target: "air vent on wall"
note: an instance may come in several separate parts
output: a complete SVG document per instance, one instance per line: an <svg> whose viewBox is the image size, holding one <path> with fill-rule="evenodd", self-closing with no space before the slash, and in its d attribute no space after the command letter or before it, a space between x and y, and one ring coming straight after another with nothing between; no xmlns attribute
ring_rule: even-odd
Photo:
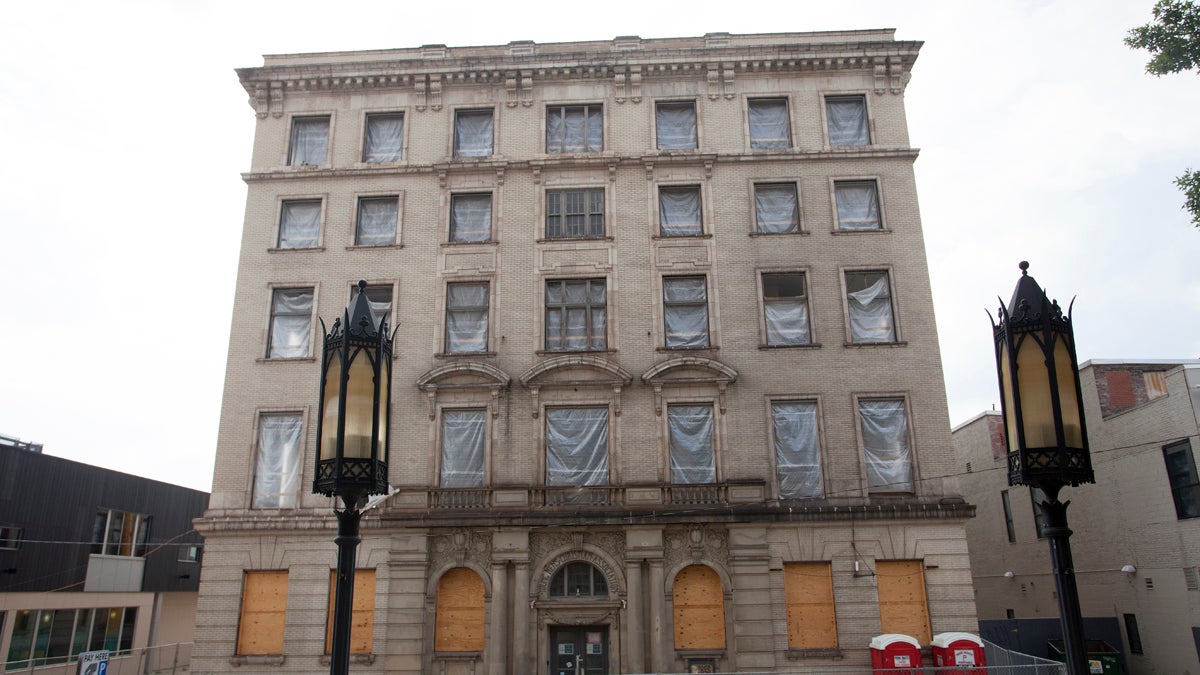
<svg viewBox="0 0 1200 675"><path fill-rule="evenodd" d="M1146 590L1154 590L1154 584L1153 579L1149 577L1145 577L1144 579Z"/></svg>

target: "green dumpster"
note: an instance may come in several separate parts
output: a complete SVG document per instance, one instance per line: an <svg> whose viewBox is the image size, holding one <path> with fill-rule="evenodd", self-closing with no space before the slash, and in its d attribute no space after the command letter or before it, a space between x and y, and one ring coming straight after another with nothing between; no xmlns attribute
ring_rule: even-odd
<svg viewBox="0 0 1200 675"><path fill-rule="evenodd" d="M1089 673L1096 675L1120 675L1123 671L1123 661L1122 654L1107 643L1100 640L1087 640L1086 645ZM1048 644L1048 655L1051 659L1065 663L1066 659L1062 640L1050 640Z"/></svg>

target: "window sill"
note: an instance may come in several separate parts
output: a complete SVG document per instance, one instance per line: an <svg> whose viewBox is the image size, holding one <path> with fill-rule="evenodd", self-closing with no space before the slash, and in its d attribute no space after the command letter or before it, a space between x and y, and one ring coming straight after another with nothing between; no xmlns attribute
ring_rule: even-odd
<svg viewBox="0 0 1200 675"><path fill-rule="evenodd" d="M681 659L694 658L724 658L726 654L726 649L675 649L676 657Z"/></svg>
<svg viewBox="0 0 1200 675"><path fill-rule="evenodd" d="M256 359L256 362L261 363L292 363L315 362L317 359L313 356L305 356L303 357L260 357Z"/></svg>
<svg viewBox="0 0 1200 675"><path fill-rule="evenodd" d="M700 239L710 239L714 236L710 233L699 233L701 234L679 235L661 235L663 234L652 235L652 240L677 240Z"/></svg>
<svg viewBox="0 0 1200 675"><path fill-rule="evenodd" d="M350 654L350 663L361 665L371 665L375 663L376 659L376 655L372 652L366 653L354 653ZM329 666L331 662L331 655L325 654L319 657L319 664L323 666Z"/></svg>
<svg viewBox="0 0 1200 675"><path fill-rule="evenodd" d="M810 235L811 231L800 229L801 230L786 232L772 232L754 231L749 234L750 237L765 237L788 236L794 236L798 235L805 236Z"/></svg>
<svg viewBox="0 0 1200 675"><path fill-rule="evenodd" d="M843 651L839 648L836 647L832 648L788 648L786 657L790 660L796 660L810 658L820 658L843 659Z"/></svg>
<svg viewBox="0 0 1200 675"><path fill-rule="evenodd" d="M708 351L715 351L719 350L719 346L675 347L664 347L656 347L656 352L685 352Z"/></svg>
<svg viewBox="0 0 1200 675"><path fill-rule="evenodd" d="M558 350L536 350L535 354L541 356L566 355L606 354L618 352L615 348L606 348L602 349L595 349L573 350L564 349Z"/></svg>
<svg viewBox="0 0 1200 675"><path fill-rule="evenodd" d="M282 666L285 662L285 656L282 654L271 654L267 655L237 655L230 657L229 662L231 666L238 667L246 665L265 666Z"/></svg>
<svg viewBox="0 0 1200 675"><path fill-rule="evenodd" d="M434 659L445 661L476 661L480 660L482 656L482 652L475 651L467 652L449 652L435 651L433 655Z"/></svg>
<svg viewBox="0 0 1200 675"><path fill-rule="evenodd" d="M600 241L611 242L614 240L612 236L598 236L594 237L566 237L544 238L539 238L535 240L535 244L544 244L564 242L566 243L588 241Z"/></svg>
<svg viewBox="0 0 1200 675"><path fill-rule="evenodd" d="M300 251L318 252L326 250L324 246L316 246L314 247L271 247L267 249L268 253L276 253Z"/></svg>
<svg viewBox="0 0 1200 675"><path fill-rule="evenodd" d="M799 349L819 349L822 345L819 343L805 343L807 344L785 345L763 344L758 345L758 349L763 350L776 350Z"/></svg>
<svg viewBox="0 0 1200 675"><path fill-rule="evenodd" d="M499 245L498 240L490 239L489 240L477 241L448 241L442 242L438 245L443 248L463 247L476 246L490 246L494 247Z"/></svg>
<svg viewBox="0 0 1200 675"><path fill-rule="evenodd" d="M831 234L836 235L848 235L871 234L890 234L894 231L889 228L844 229L838 228L831 230Z"/></svg>
<svg viewBox="0 0 1200 675"><path fill-rule="evenodd" d="M438 359L448 358L477 357L493 357L497 356L497 352L493 351L488 351L486 352L447 352L435 353L433 356Z"/></svg>
<svg viewBox="0 0 1200 675"><path fill-rule="evenodd" d="M908 345L907 341L895 341L891 342L847 342L843 345L848 348L885 348L904 347Z"/></svg>
<svg viewBox="0 0 1200 675"><path fill-rule="evenodd" d="M791 146L757 147L751 145L749 151L754 154L785 154L790 153L795 149Z"/></svg>
<svg viewBox="0 0 1200 675"><path fill-rule="evenodd" d="M346 246L346 250L359 250L398 249L405 247L400 243L393 243L391 244L354 244Z"/></svg>
<svg viewBox="0 0 1200 675"><path fill-rule="evenodd" d="M378 161L374 162L368 161L360 161L354 163L354 168L368 169L371 168L386 168L401 167L406 165L410 162L407 159L403 158L396 161Z"/></svg>
<svg viewBox="0 0 1200 675"><path fill-rule="evenodd" d="M831 145L825 146L824 150L831 152L854 152L873 149L877 147L877 144L873 143L867 143L869 144L855 145Z"/></svg>

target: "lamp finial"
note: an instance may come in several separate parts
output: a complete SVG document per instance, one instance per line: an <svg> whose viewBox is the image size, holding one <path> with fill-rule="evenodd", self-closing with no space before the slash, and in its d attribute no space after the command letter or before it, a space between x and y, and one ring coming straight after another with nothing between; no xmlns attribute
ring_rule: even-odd
<svg viewBox="0 0 1200 675"><path fill-rule="evenodd" d="M367 286L367 282L364 280L360 279L357 283L357 285L360 291L364 290Z"/></svg>
<svg viewBox="0 0 1200 675"><path fill-rule="evenodd" d="M1026 261L1022 261L1018 264L1023 276L1027 275L1027 271L1029 267L1029 263Z"/></svg>

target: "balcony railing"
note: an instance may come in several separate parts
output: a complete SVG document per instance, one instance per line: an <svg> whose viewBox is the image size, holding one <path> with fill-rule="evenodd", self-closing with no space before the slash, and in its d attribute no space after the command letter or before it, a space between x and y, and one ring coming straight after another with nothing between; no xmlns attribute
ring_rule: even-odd
<svg viewBox="0 0 1200 675"><path fill-rule="evenodd" d="M699 505L722 506L734 503L749 503L762 502L765 498L765 483L758 481L751 482L683 485L669 484L626 486L551 487L545 486L524 487L520 486L462 489L431 488L426 491L425 508L432 511L460 511L513 508L518 509L553 509L557 510L619 507L632 508L658 508L675 505ZM422 506L409 502L409 508Z"/></svg>

